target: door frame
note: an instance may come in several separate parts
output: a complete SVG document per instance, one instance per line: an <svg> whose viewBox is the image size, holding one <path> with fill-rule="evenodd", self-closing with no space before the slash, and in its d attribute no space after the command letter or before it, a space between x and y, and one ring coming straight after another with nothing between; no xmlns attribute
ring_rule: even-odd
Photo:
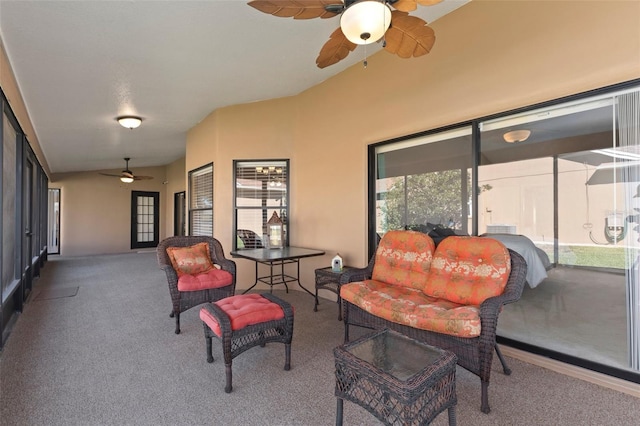
<svg viewBox="0 0 640 426"><path fill-rule="evenodd" d="M182 191L174 193L174 236L182 236L186 235L187 220L186 199L186 191Z"/></svg>
<svg viewBox="0 0 640 426"><path fill-rule="evenodd" d="M153 191L131 191L131 249L147 248L156 247L159 242L159 231L160 219L159 215L160 209L160 193ZM153 212L153 241L145 241L141 242L137 241L138 209L137 200L139 196L151 197L154 199Z"/></svg>

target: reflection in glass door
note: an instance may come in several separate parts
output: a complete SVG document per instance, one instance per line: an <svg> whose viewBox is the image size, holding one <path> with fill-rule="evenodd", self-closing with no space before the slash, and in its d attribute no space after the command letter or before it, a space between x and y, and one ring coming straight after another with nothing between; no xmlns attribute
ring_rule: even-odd
<svg viewBox="0 0 640 426"><path fill-rule="evenodd" d="M522 254L528 262L527 285L520 301L505 308L498 329L499 336L559 353L577 360L579 365L589 366L595 363L623 369L638 369L628 361L633 350L628 341L627 279L630 264L626 259L634 243L628 222L630 210L625 200L626 184L618 177L620 163L640 162L638 148L621 148L614 126L615 99L610 96L564 104L481 123L478 186L489 185L491 189L478 195L479 233L485 232Z"/></svg>

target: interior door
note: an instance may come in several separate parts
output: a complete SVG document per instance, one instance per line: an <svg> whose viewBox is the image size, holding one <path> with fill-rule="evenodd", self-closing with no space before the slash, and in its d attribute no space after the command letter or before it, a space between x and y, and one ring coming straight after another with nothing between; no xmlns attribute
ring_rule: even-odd
<svg viewBox="0 0 640 426"><path fill-rule="evenodd" d="M159 240L159 192L132 191L131 214L131 249L157 247Z"/></svg>
<svg viewBox="0 0 640 426"><path fill-rule="evenodd" d="M174 194L174 236L182 236L186 235L186 192L182 191Z"/></svg>

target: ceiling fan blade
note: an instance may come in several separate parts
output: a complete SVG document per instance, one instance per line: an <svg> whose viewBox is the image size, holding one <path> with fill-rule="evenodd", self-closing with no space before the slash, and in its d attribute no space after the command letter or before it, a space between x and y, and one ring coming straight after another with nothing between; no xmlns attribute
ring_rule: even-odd
<svg viewBox="0 0 640 426"><path fill-rule="evenodd" d="M343 33L339 26L331 35L329 39L322 48L316 60L316 63L319 68L324 68L334 64L345 58L352 51L356 48L356 45L348 40Z"/></svg>
<svg viewBox="0 0 640 426"><path fill-rule="evenodd" d="M116 174L102 173L98 173L105 176L114 177L121 177L121 175L120 174Z"/></svg>
<svg viewBox="0 0 640 426"><path fill-rule="evenodd" d="M401 11L408 12L416 10L418 4L422 6L431 6L439 3L444 0L397 0L396 2L390 5L395 9Z"/></svg>
<svg viewBox="0 0 640 426"><path fill-rule="evenodd" d="M384 49L389 52L397 55L402 58L418 57L429 53L435 42L435 32L428 26L426 22L420 18L408 15L408 13L396 10L392 12L391 26L385 34L385 38L386 44Z"/></svg>
<svg viewBox="0 0 640 426"><path fill-rule="evenodd" d="M307 19L320 18L324 19L334 17L342 11L343 3L339 0L254 0L248 2L248 5L264 13L270 14L279 17L292 17L295 19ZM337 9L338 6L342 6L341 8Z"/></svg>
<svg viewBox="0 0 640 426"><path fill-rule="evenodd" d="M135 175L137 176L133 176L133 179L137 181L138 180L149 180L154 178L151 176L139 176Z"/></svg>

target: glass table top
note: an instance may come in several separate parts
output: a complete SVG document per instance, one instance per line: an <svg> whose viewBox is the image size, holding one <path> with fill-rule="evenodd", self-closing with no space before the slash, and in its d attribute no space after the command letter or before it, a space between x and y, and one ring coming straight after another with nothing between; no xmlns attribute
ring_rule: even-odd
<svg viewBox="0 0 640 426"><path fill-rule="evenodd" d="M400 380L405 381L435 362L444 355L442 350L409 338L399 333L389 330L384 330L364 340L345 345L344 349L353 355Z"/></svg>

